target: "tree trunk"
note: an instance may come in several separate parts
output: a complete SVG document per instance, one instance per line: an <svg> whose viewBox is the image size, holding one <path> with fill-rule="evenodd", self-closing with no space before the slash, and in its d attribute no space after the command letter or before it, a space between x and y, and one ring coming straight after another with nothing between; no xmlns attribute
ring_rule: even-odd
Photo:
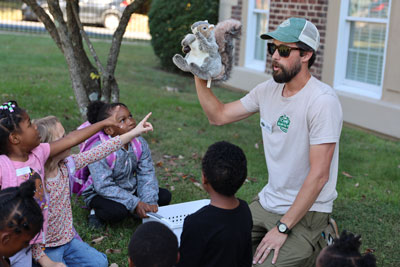
<svg viewBox="0 0 400 267"><path fill-rule="evenodd" d="M106 100L111 98L111 102L117 102L119 98L119 90L117 82L114 76L119 53L122 40L131 16L136 10L140 10L146 1L147 0L135 0L130 4L126 7L121 18L118 26L116 30L113 35L112 44L109 52L106 69L106 74L103 79L102 98Z"/></svg>
<svg viewBox="0 0 400 267"><path fill-rule="evenodd" d="M47 0L50 13L53 16L54 22L50 17L38 4L36 0L23 0L32 10L43 23L46 29L58 47L64 55L67 63L74 93L82 116L86 117L86 109L90 101L101 99L106 102L119 102L119 87L114 75L123 36L132 13L146 9L146 0L135 0L125 8L119 24L113 35L112 44L108 56L106 68L103 68L95 53L94 49L84 31L79 19L79 0L67 0L66 11L67 23L65 20L59 4L59 0ZM93 66L86 53L83 46L81 30L83 34L98 67L104 73L101 73ZM103 88L101 88L100 76L102 79Z"/></svg>
<svg viewBox="0 0 400 267"><path fill-rule="evenodd" d="M74 52L75 59L78 63L79 71L86 95L87 95L90 101L100 100L101 94L101 89L100 76L97 69L93 66L88 57L83 47L82 38L78 24L75 17L72 9L72 5L74 5L77 11L79 8L78 0L73 0L71 1L67 1L66 9L67 13L67 23L68 31L70 35L72 43L72 47Z"/></svg>
<svg viewBox="0 0 400 267"><path fill-rule="evenodd" d="M76 100L78 104L80 113L84 118L86 115L86 110L89 103L83 83L80 73L81 69L79 66L79 62L77 61L75 56L70 33L68 32L68 28L63 18L63 14L60 8L58 0L48 0L49 9L54 18L57 31L59 35L61 42L61 46L64 53L64 56L67 62L73 89L75 94Z"/></svg>

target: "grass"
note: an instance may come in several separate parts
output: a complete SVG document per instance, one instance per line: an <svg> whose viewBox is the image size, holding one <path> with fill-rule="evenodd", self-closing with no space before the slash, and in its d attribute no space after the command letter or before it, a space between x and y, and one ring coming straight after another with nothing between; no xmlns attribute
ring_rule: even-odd
<svg viewBox="0 0 400 267"><path fill-rule="evenodd" d="M150 46L126 44L122 46L116 73L121 92L120 100L129 106L136 119L140 120L147 112L152 111L151 121L156 131L145 136L150 145L156 167L156 173L161 185L172 190L174 203L206 198L207 194L193 184L192 179L200 181L200 167L201 157L209 145L220 140L227 140L242 147L248 159L248 175L251 179L240 189L238 196L249 202L263 187L267 181L267 173L260 130L258 126L259 116L255 115L243 121L220 127L210 126L198 102L192 78L166 72L160 69ZM335 202L333 215L341 228L363 235L362 251L368 248L374 249L378 260L378 266L400 266L400 250L398 246L400 239L399 209L400 189L400 144L356 129L344 127L340 142L340 163L337 189L339 196ZM22 107L27 109L32 118L37 118L51 114L59 117L67 130L72 130L82 123L74 98L64 58L51 40L46 37L26 36L5 34L0 36L0 41L3 45L0 51L0 100L16 99ZM122 249L121 253L107 254L110 263L116 263L120 266L127 266L127 245L131 235L140 222L130 219L108 227L103 231L91 231L87 226L88 211L81 208L82 202L78 199L73 206L75 226L83 239L89 243L96 237L105 237L101 243L93 245L99 250L105 253L107 249ZM214 92L224 102L236 100L245 94L221 88L215 88ZM109 42L94 42L100 58L104 61L109 48ZM167 92L166 86L178 88L178 93Z"/></svg>

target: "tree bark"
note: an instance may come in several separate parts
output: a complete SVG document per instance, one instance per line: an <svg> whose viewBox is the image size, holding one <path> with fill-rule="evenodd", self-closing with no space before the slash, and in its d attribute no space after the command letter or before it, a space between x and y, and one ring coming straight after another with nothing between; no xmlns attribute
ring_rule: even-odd
<svg viewBox="0 0 400 267"><path fill-rule="evenodd" d="M84 118L86 115L86 110L89 102L86 93L80 73L81 69L77 60L75 56L70 34L66 23L64 20L62 11L61 11L58 0L48 0L49 9L54 18L57 31L59 35L61 42L61 46L66 60L69 68L70 78L72 82L72 85L79 108L80 113Z"/></svg>
<svg viewBox="0 0 400 267"><path fill-rule="evenodd" d="M70 35L75 58L78 64L79 71L86 94L89 98L90 101L100 100L101 96L101 87L100 76L97 69L93 66L88 57L84 49L82 41L82 36L80 30L79 24L82 25L78 21L73 11L73 8L79 12L79 5L78 0L69 0L66 5L67 25L68 31ZM78 18L79 20L79 13Z"/></svg>
<svg viewBox="0 0 400 267"><path fill-rule="evenodd" d="M108 57L106 69L106 74L103 80L102 95L102 99L106 100L111 100L111 102L117 102L119 99L119 90L117 82L114 75L119 54L122 40L131 16L135 11L140 9L144 4L147 0L135 0L130 4L126 7L121 18L118 26L116 30L113 35L112 42Z"/></svg>

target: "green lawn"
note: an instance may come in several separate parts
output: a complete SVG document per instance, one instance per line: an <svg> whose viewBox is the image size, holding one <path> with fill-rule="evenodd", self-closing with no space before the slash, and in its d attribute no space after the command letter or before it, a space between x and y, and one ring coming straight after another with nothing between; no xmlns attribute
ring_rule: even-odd
<svg viewBox="0 0 400 267"><path fill-rule="evenodd" d="M267 173L262 144L261 132L258 126L259 116L255 115L244 121L220 127L210 126L198 102L192 78L165 72L158 67L158 61L149 45L126 45L122 46L116 73L121 92L120 101L128 105L135 118L139 120L150 111L154 112L151 118L155 131L145 136L150 145L156 167L156 173L161 185L172 190L174 203L206 198L206 194L193 183L193 179L200 181L200 166L201 158L210 144L220 140L227 140L242 147L248 159L249 181L240 189L238 196L249 202L267 182ZM378 266L400 266L400 218L399 214L400 184L400 143L384 139L359 130L344 127L340 143L340 159L338 185L337 189L339 196L335 203L333 215L341 228L362 235L363 244L362 249L373 248L378 259ZM82 123L74 98L65 61L59 50L49 38L43 37L2 34L0 38L1 47L0 52L0 101L14 99L35 118L51 114L59 117L67 130L72 130ZM89 242L97 237L105 237L101 243L93 246L105 253L107 249L122 249L121 253L108 254L110 263L116 262L120 266L127 266L127 244L135 228L140 222L130 219L116 225L109 226L105 231L90 231L87 225L88 210L81 209L82 203L79 199L74 206L74 216L75 226L84 240ZM245 94L215 87L215 94L224 102L238 99ZM110 45L105 42L95 42L94 45L104 62ZM178 93L167 92L166 86L178 88ZM351 174L351 178L342 173Z"/></svg>

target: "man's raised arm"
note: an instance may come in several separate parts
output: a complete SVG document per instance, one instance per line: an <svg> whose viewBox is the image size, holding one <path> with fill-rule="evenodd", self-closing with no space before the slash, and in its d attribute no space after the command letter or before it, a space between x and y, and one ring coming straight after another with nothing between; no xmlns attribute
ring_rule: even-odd
<svg viewBox="0 0 400 267"><path fill-rule="evenodd" d="M217 125L222 125L241 120L248 117L254 113L249 112L245 109L240 100L232 102L226 104L222 103L206 85L207 81L194 76L197 94L201 105L207 116L210 124Z"/></svg>

